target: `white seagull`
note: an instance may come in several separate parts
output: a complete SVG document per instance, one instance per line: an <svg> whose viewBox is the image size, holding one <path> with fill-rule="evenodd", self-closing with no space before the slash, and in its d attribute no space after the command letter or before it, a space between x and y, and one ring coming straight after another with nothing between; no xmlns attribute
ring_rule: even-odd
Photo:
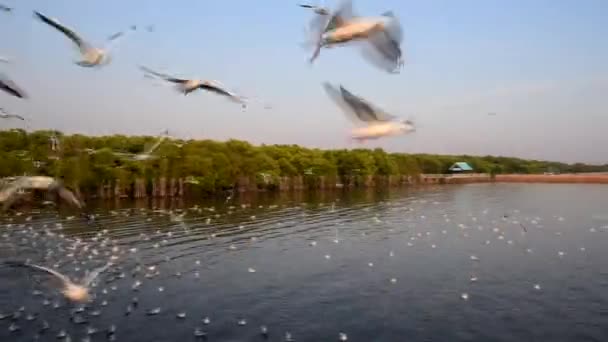
<svg viewBox="0 0 608 342"><path fill-rule="evenodd" d="M203 89L228 98L233 101L242 105L243 109L247 107L247 99L244 97L227 90L223 85L216 81L210 81L208 80L204 81L196 79L186 79L178 78L165 74L154 71L144 66L140 66L140 69L150 76L154 76L176 84L178 91L186 95L198 89Z"/></svg>
<svg viewBox="0 0 608 342"><path fill-rule="evenodd" d="M365 123L365 126L356 128L352 132L352 138L362 142L366 140L377 139L386 136L393 136L405 134L416 131L413 121L407 120L399 119L374 106L365 100L351 93L340 85L338 89L326 82L322 84L329 97L337 103L350 118L356 118L356 121Z"/></svg>
<svg viewBox="0 0 608 342"><path fill-rule="evenodd" d="M84 202L78 199L73 192L64 187L60 181L48 176L23 176L10 183L0 190L0 203L4 203L4 210L11 206L19 196L19 191L26 189L33 189L46 190L51 192L55 192L64 200L80 209L84 208Z"/></svg>
<svg viewBox="0 0 608 342"><path fill-rule="evenodd" d="M65 297L74 302L87 302L90 298L90 287L99 275L113 264L109 263L86 274L80 283L75 283L68 277L55 270L46 267L33 264L17 262L7 262L8 265L16 267L26 267L45 272L55 276L62 284L62 292Z"/></svg>
<svg viewBox="0 0 608 342"><path fill-rule="evenodd" d="M71 29L59 23L56 19L50 18L34 10L35 17L63 33L64 35L75 43L79 50L83 60L74 63L83 67L91 67L107 65L111 61L111 57L109 53L111 45L111 43L115 43L121 37L125 35L125 31L118 32L108 37L108 44L103 48L98 48L86 41ZM135 25L130 28L135 31Z"/></svg>
<svg viewBox="0 0 608 342"><path fill-rule="evenodd" d="M168 130L165 130L155 143L151 146L141 153L137 154L114 152L115 155L129 157L137 161L143 161L152 159L157 158L153 154L168 137Z"/></svg>
<svg viewBox="0 0 608 342"><path fill-rule="evenodd" d="M4 91L13 96L20 98L26 98L28 97L26 93L18 86L11 80L5 75L1 74L0 75L0 89Z"/></svg>
<svg viewBox="0 0 608 342"><path fill-rule="evenodd" d="M323 29L310 61L312 64L319 55L322 48L327 48L355 41L365 41L364 56L369 62L391 73L398 73L398 69L403 65L401 48L402 30L399 22L391 10L378 17L360 17L353 14L351 0L344 0L335 12L330 14L326 21L327 25Z"/></svg>

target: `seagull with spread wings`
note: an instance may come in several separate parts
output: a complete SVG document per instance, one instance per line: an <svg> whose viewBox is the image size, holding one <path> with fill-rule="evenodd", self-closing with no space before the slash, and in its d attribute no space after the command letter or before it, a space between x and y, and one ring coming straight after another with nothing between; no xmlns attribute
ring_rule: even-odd
<svg viewBox="0 0 608 342"><path fill-rule="evenodd" d="M111 61L110 50L111 44L117 42L119 38L125 35L125 31L118 32L108 37L108 42L106 46L102 48L99 48L94 46L85 40L73 30L65 26L55 19L47 16L36 11L34 11L34 16L38 19L61 32L75 44L79 50L83 59L74 63L83 67L91 67L107 65ZM135 30L135 26L131 26L131 30Z"/></svg>
<svg viewBox="0 0 608 342"><path fill-rule="evenodd" d="M20 262L4 262L6 264L13 267L25 267L40 271L45 272L53 276L61 282L62 289L61 291L63 295L71 301L80 303L88 301L90 298L90 287L99 275L106 270L113 264L109 262L105 265L94 270L85 275L84 279L80 283L76 283L69 278L68 276L64 275L57 271L43 266L33 264Z"/></svg>
<svg viewBox="0 0 608 342"><path fill-rule="evenodd" d="M169 75L157 72L144 66L140 66L140 69L150 76L153 76L175 84L178 90L185 95L186 95L198 89L206 90L219 95L224 96L237 103L241 104L243 108L247 108L247 99L228 90L217 81L203 81L196 79L177 78Z"/></svg>
<svg viewBox="0 0 608 342"><path fill-rule="evenodd" d="M0 203L4 203L4 209L9 208L20 196L19 192L22 190L33 189L42 190L46 190L50 192L56 192L62 199L80 209L84 208L84 202L77 198L73 192L69 190L58 180L51 177L43 176L21 176L11 183L7 184L4 188L0 189Z"/></svg>
<svg viewBox="0 0 608 342"><path fill-rule="evenodd" d="M354 15L351 0L344 0L336 10L328 15L324 25L312 56L310 60L311 64L319 56L321 49L341 45L349 42L364 41L364 57L373 64L391 73L398 73L398 69L403 65L401 45L402 37L402 30L399 22L392 11L388 11L377 17L362 17Z"/></svg>
<svg viewBox="0 0 608 342"><path fill-rule="evenodd" d="M352 138L362 142L366 140L376 139L387 136L394 136L408 133L416 131L413 121L400 119L381 110L365 100L355 95L347 90L341 85L337 88L326 82L322 85L330 98L336 102L351 119L358 123L363 123L364 127L358 127L352 131Z"/></svg>

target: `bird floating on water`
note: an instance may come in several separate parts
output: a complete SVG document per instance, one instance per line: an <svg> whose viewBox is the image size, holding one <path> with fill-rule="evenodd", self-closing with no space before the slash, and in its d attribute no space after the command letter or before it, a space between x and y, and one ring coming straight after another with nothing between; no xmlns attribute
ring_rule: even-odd
<svg viewBox="0 0 608 342"><path fill-rule="evenodd" d="M356 128L352 132L352 138L362 142L369 139L377 139L386 136L392 136L405 134L416 131L413 121L400 119L390 115L361 98L351 93L342 86L337 89L326 81L323 85L329 97L337 103L350 118L356 118L358 121L367 124L363 127Z"/></svg>
<svg viewBox="0 0 608 342"><path fill-rule="evenodd" d="M53 269L38 265L28 263L16 262L4 262L10 266L19 267L26 267L45 272L54 276L62 282L62 292L65 297L74 302L87 302L90 298L90 286L102 272L103 272L113 264L109 263L88 273L84 278L80 284L74 282L68 277Z"/></svg>
<svg viewBox="0 0 608 342"><path fill-rule="evenodd" d="M247 99L228 90L218 82L209 80L204 81L196 79L188 79L178 78L165 74L157 72L144 66L140 66L140 69L150 76L154 76L176 84L179 91L186 95L198 89L206 90L222 96L224 96L235 102L241 104L242 108L247 108Z"/></svg>
<svg viewBox="0 0 608 342"><path fill-rule="evenodd" d="M379 17L365 17L355 16L353 13L351 0L343 0L337 9L328 15L320 31L320 36L317 40L315 49L310 59L310 63L314 62L318 57L322 48L328 48L355 41L366 41L363 57L376 66L390 73L398 73L399 68L403 65L402 53L400 45L402 40L402 27L392 11L383 12Z"/></svg>
<svg viewBox="0 0 608 342"><path fill-rule="evenodd" d="M63 25L56 19L48 17L40 12L34 11L35 18L39 19L44 23L56 29L61 32L74 43L75 43L83 59L74 63L83 67L90 67L101 66L109 64L111 60L110 52L111 44L117 42L119 38L125 35L125 31L118 32L108 37L107 45L102 48L96 47L86 41L73 30ZM131 27L131 31L135 29L135 27Z"/></svg>
<svg viewBox="0 0 608 342"><path fill-rule="evenodd" d="M0 203L4 203L4 209L9 208L19 196L19 192L25 189L33 189L46 190L51 192L55 192L64 200L80 209L84 208L84 202L77 198L75 194L69 190L58 180L51 177L43 176L23 176L10 183L0 190Z"/></svg>

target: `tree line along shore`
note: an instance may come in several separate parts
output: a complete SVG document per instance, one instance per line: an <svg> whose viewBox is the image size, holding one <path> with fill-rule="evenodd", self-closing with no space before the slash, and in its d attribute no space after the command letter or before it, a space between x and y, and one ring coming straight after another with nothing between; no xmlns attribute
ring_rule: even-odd
<svg viewBox="0 0 608 342"><path fill-rule="evenodd" d="M18 129L0 131L0 178L27 175L46 175L59 178L70 188L85 198L96 197L108 198L121 197L127 198L193 196L207 196L236 191L263 191L327 189L349 187L395 186L405 184L430 183L452 183L496 180L501 181L544 181L547 173L572 174L608 172L608 164L601 165L573 164L506 157L484 156L387 153L381 149L321 150L292 145L265 145L255 146L245 141L233 140L226 141L165 139L151 159L144 160L128 157L142 152L157 141L159 137L114 135L106 136L67 135L56 131L40 131L28 132ZM467 162L477 174L486 174L470 177L452 177L452 182L443 176L455 162ZM574 177L582 182L593 177ZM567 182L564 174L557 178Z"/></svg>

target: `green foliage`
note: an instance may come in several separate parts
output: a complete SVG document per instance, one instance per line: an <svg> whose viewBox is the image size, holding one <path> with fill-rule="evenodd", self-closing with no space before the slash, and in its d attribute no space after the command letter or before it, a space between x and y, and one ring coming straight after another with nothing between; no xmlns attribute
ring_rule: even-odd
<svg viewBox="0 0 608 342"><path fill-rule="evenodd" d="M188 178L194 193L213 193L230 189L244 179L262 189L277 189L281 178L301 176L306 187L317 188L322 181L361 185L368 176L416 176L422 173L446 173L453 163L462 161L470 164L476 172L489 174L558 172L565 173L608 171L608 165L571 164L504 157L485 156L481 157L463 155L457 156L417 154L388 153L380 149L326 150L310 149L294 145L270 145L254 146L244 141L232 140L221 142L206 140L166 140L154 154L156 158L140 161L129 158L128 154L140 153L156 141L156 137L116 135L112 136L92 137L81 135L64 135L59 132L47 131L27 132L15 129L0 132L0 177L16 176L26 174L48 175L62 178L66 183L87 193L94 193L101 185L119 183L125 185L133 184L136 179L143 179L149 188L153 179L161 178ZM53 152L50 142L52 135L59 139L59 149Z"/></svg>

